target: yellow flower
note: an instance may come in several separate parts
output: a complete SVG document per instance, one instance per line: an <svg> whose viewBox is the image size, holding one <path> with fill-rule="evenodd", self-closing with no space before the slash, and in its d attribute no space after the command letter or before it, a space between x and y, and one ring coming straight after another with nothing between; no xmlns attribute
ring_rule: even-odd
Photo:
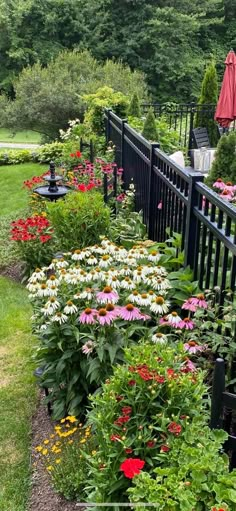
<svg viewBox="0 0 236 511"><path fill-rule="evenodd" d="M91 453L93 456L96 455L97 451L95 450L94 449Z"/></svg>
<svg viewBox="0 0 236 511"><path fill-rule="evenodd" d="M41 452L43 449L44 448L40 445L35 448L35 449L37 452Z"/></svg>
<svg viewBox="0 0 236 511"><path fill-rule="evenodd" d="M83 438L82 441L81 439L79 443L82 444L86 442L86 438Z"/></svg>
<svg viewBox="0 0 236 511"><path fill-rule="evenodd" d="M67 420L72 423L76 422L77 420L75 416L67 416L66 419Z"/></svg>
<svg viewBox="0 0 236 511"><path fill-rule="evenodd" d="M53 434L51 434L50 437L52 439L56 436Z"/></svg>
<svg viewBox="0 0 236 511"><path fill-rule="evenodd" d="M61 459L59 458L58 457L55 461L57 465L58 464L61 463Z"/></svg>
<svg viewBox="0 0 236 511"><path fill-rule="evenodd" d="M59 441L58 440L55 444L57 447L61 445L61 442Z"/></svg>
<svg viewBox="0 0 236 511"><path fill-rule="evenodd" d="M66 419L64 418L62 419L61 420L60 422L63 423L61 424L65 423Z"/></svg>
<svg viewBox="0 0 236 511"><path fill-rule="evenodd" d="M53 467L51 465L46 467L48 471L52 471L53 469Z"/></svg>
<svg viewBox="0 0 236 511"><path fill-rule="evenodd" d="M47 213L46 212L42 212L41 215L43 217L47 217Z"/></svg>
<svg viewBox="0 0 236 511"><path fill-rule="evenodd" d="M43 455L47 455L48 453L48 449L43 449L42 452Z"/></svg>
<svg viewBox="0 0 236 511"><path fill-rule="evenodd" d="M69 446L70 445L73 444L74 441L72 439L68 441Z"/></svg>
<svg viewBox="0 0 236 511"><path fill-rule="evenodd" d="M45 445L49 444L49 440L47 439L45 439L44 442Z"/></svg>
<svg viewBox="0 0 236 511"><path fill-rule="evenodd" d="M56 454L61 453L61 449L57 449L54 451Z"/></svg>

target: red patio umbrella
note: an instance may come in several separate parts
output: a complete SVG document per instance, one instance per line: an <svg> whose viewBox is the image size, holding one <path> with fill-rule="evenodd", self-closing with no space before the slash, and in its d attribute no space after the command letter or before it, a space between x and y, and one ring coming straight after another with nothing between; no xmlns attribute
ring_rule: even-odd
<svg viewBox="0 0 236 511"><path fill-rule="evenodd" d="M232 49L228 54L225 61L226 66L223 80L222 84L219 98L214 118L222 127L227 128L231 125L229 124L236 119L236 55Z"/></svg>

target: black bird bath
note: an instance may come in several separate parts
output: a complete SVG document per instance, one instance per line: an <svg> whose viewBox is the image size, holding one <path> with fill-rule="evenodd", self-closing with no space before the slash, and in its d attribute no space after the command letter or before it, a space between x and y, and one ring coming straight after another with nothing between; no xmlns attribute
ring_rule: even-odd
<svg viewBox="0 0 236 511"><path fill-rule="evenodd" d="M56 184L64 179L60 176L55 174L55 166L54 162L50 162L50 175L45 176L43 179L49 183L49 186L45 185L46 186L40 186L34 189L33 191L42 197L46 198L52 201L55 201L59 199L64 197L69 191L71 191L70 187L63 185Z"/></svg>

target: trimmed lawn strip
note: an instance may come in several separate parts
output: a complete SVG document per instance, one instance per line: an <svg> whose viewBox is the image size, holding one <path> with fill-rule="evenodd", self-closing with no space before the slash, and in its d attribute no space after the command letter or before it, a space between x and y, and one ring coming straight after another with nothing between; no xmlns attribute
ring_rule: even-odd
<svg viewBox="0 0 236 511"><path fill-rule="evenodd" d="M35 175L39 175L48 170L48 165L42 165L35 163L27 163L23 164L0 166L0 201L1 207L0 212L0 216L3 216L15 213L19 218L21 210L25 209L28 205L28 194L27 190L22 188L23 184L23 181L29 179Z"/></svg>
<svg viewBox="0 0 236 511"><path fill-rule="evenodd" d="M29 130L27 130L19 131L14 134L9 130L5 128L0 128L0 142L14 143L40 143L41 135L40 133Z"/></svg>
<svg viewBox="0 0 236 511"><path fill-rule="evenodd" d="M30 322L31 308L27 298L27 292L23 287L5 278L0 277L0 312L1 316L0 329L0 397L1 406L0 412L0 506L1 511L25 511L29 492L30 478L30 470L31 418L35 409L36 397L36 388L33 373L34 365L32 361L33 350L36 340L32 335Z"/></svg>

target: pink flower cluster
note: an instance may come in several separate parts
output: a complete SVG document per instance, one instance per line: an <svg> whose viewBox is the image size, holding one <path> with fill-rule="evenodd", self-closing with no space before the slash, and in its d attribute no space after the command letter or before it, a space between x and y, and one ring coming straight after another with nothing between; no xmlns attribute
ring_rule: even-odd
<svg viewBox="0 0 236 511"><path fill-rule="evenodd" d="M226 183L220 178L213 184L213 188L215 188L219 194L221 198L225 199L229 201L233 201L235 199L236 195L236 185L233 185L232 182L226 182Z"/></svg>
<svg viewBox="0 0 236 511"><path fill-rule="evenodd" d="M87 324L94 324L98 321L102 326L106 325L110 325L114 320L118 318L122 319L126 321L143 320L150 319L150 316L141 313L139 309L131 304L126 304L128 305L122 307L113 305L113 303L108 303L103 307L99 309L86 308L80 315L79 319L80 323Z"/></svg>

